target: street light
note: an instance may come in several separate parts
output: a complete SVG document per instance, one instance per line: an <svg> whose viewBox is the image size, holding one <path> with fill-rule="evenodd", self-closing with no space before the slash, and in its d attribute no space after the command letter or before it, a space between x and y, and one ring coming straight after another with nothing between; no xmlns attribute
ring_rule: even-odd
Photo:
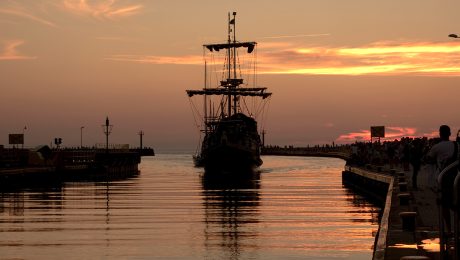
<svg viewBox="0 0 460 260"><path fill-rule="evenodd" d="M23 138L22 143L22 149L24 149L24 140L25 130L27 130L27 126L24 126L22 134Z"/></svg>
<svg viewBox="0 0 460 260"><path fill-rule="evenodd" d="M142 155L143 143L143 137L144 133L142 130L138 133L140 137L140 152Z"/></svg>
<svg viewBox="0 0 460 260"><path fill-rule="evenodd" d="M82 138L83 134L81 133L83 133L83 129L86 127L82 126L80 128L81 135L81 139L80 148L83 148L82 142Z"/></svg>
<svg viewBox="0 0 460 260"><path fill-rule="evenodd" d="M102 125L103 131L106 136L106 154L108 154L109 148L109 136L111 133L113 126L114 125L110 125L109 120L107 115L106 120L106 124L104 125Z"/></svg>

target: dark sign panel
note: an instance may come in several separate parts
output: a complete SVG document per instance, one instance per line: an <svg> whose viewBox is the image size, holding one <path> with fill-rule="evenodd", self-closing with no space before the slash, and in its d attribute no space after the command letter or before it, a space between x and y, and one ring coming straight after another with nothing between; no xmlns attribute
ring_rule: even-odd
<svg viewBox="0 0 460 260"><path fill-rule="evenodd" d="M376 137L381 137L381 138L385 137L385 127L383 126L371 126L371 138Z"/></svg>
<svg viewBox="0 0 460 260"><path fill-rule="evenodd" d="M24 134L9 134L9 144L24 144Z"/></svg>

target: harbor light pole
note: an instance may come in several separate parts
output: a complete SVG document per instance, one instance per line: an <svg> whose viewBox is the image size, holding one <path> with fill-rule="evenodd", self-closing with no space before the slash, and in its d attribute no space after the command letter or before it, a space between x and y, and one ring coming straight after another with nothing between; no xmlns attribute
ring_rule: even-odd
<svg viewBox="0 0 460 260"><path fill-rule="evenodd" d="M27 126L24 126L22 134L23 141L22 139L22 149L24 149L24 144L25 140L24 135L25 137L25 130L27 130Z"/></svg>
<svg viewBox="0 0 460 260"><path fill-rule="evenodd" d="M138 133L140 137L140 152L142 155L143 143L143 137L144 133L142 130Z"/></svg>
<svg viewBox="0 0 460 260"><path fill-rule="evenodd" d="M114 125L110 125L109 122L108 115L106 118L106 124L104 125L102 125L104 133L106 136L106 152L108 155L109 147L109 143L108 138L112 130L113 126Z"/></svg>
<svg viewBox="0 0 460 260"><path fill-rule="evenodd" d="M80 148L83 148L83 141L82 143L83 137L82 138L83 134L83 129L86 127L82 126L80 128L80 135L81 133L80 138L81 136L80 141L81 141L80 144Z"/></svg>

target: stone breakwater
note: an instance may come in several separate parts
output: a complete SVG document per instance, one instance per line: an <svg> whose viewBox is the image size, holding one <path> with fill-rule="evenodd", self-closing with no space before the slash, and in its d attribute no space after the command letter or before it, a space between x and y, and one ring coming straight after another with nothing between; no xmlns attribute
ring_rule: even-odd
<svg viewBox="0 0 460 260"><path fill-rule="evenodd" d="M428 165L423 167L419 174L418 190L413 190L410 181L412 172L401 169L393 169L383 166L352 167L347 165L343 172L343 180L352 184L359 190L363 190L372 196L382 197L385 192L384 209L374 247L374 254L373 259L397 260L402 259L439 259L439 241L438 210L436 202L435 181L435 169Z"/></svg>
<svg viewBox="0 0 460 260"><path fill-rule="evenodd" d="M37 151L20 150L3 157L8 159L2 160L2 167L0 167L0 187L6 187L28 185L42 185L46 184L66 181L89 180L108 178L112 179L129 177L139 173L138 166L141 160L141 153L136 151L122 150L108 150L73 149L61 150L42 149ZM9 156L12 154L18 156Z"/></svg>

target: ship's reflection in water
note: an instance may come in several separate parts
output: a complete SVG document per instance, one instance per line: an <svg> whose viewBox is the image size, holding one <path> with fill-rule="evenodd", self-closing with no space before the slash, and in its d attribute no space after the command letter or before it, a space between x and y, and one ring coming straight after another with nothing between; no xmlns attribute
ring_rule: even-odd
<svg viewBox="0 0 460 260"><path fill-rule="evenodd" d="M241 251L240 244L241 240L249 240L257 237L257 233L249 227L259 222L259 216L258 207L260 203L260 172L248 172L247 174L235 173L228 173L222 177L217 172L206 172L202 178L202 182L203 202L205 214L204 219L205 228L204 232L205 240L204 238L205 247L210 253L210 255L214 255L213 250L225 249L221 254L225 259L239 259L241 255Z"/></svg>

